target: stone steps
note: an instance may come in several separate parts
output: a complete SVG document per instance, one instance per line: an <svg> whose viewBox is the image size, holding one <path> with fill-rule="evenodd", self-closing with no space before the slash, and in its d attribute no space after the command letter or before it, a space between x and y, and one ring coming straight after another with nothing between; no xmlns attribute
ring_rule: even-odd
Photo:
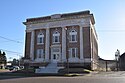
<svg viewBox="0 0 125 83"><path fill-rule="evenodd" d="M57 63L53 63L53 62L49 64L44 68L40 67L39 69L36 69L35 73L58 73L59 68L57 67Z"/></svg>

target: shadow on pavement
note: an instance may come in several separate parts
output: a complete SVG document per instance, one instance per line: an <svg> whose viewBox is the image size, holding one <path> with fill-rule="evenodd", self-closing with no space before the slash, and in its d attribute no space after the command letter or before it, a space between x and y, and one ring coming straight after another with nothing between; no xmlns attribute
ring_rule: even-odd
<svg viewBox="0 0 125 83"><path fill-rule="evenodd" d="M5 73L0 73L0 80L11 79L22 78L35 77L71 77L78 76L82 76L85 74L74 74L76 73L72 74L42 74L28 73L22 73L8 72L3 72Z"/></svg>
<svg viewBox="0 0 125 83"><path fill-rule="evenodd" d="M29 74L27 74L16 73L10 72L3 72L1 73L0 74L0 80L10 79L21 78L32 77L27 75Z"/></svg>

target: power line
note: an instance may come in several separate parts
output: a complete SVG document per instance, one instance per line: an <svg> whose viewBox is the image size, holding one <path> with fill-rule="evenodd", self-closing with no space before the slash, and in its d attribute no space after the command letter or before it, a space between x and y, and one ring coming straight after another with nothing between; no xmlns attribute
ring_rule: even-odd
<svg viewBox="0 0 125 83"><path fill-rule="evenodd" d="M97 33L125 33L125 30L96 30Z"/></svg>
<svg viewBox="0 0 125 83"><path fill-rule="evenodd" d="M125 32L125 30L96 30L100 32L100 31L104 32L102 31L107 32Z"/></svg>
<svg viewBox="0 0 125 83"><path fill-rule="evenodd" d="M22 53L17 52L4 49L0 49L0 50L8 52L14 54L21 54L22 56Z"/></svg>
<svg viewBox="0 0 125 83"><path fill-rule="evenodd" d="M10 41L18 43L22 43L22 42L14 40L1 36L0 37L0 38Z"/></svg>

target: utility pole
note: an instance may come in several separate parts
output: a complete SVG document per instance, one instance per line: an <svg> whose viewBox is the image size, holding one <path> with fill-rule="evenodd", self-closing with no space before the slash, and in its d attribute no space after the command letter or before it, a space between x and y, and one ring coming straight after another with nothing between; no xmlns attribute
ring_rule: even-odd
<svg viewBox="0 0 125 83"><path fill-rule="evenodd" d="M67 49L69 53L69 50L67 48L68 48L68 44L67 43L69 40L68 34L67 30L69 29L65 28L66 32L66 51L67 53ZM67 72L69 75L69 55L67 55L67 54L66 52L67 57ZM67 40L68 40L68 41L67 42Z"/></svg>
<svg viewBox="0 0 125 83"><path fill-rule="evenodd" d="M18 66L20 67L20 63L21 55L19 55L17 54L19 62Z"/></svg>
<svg viewBox="0 0 125 83"><path fill-rule="evenodd" d="M106 73L108 71L108 67L107 60L105 61L106 63Z"/></svg>

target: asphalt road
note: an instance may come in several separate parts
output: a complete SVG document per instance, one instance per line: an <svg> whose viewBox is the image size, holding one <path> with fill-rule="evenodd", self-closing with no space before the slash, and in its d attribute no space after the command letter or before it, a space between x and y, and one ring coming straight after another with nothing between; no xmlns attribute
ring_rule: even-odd
<svg viewBox="0 0 125 83"><path fill-rule="evenodd" d="M25 78L21 77L23 78L19 77L21 78L6 79L0 80L0 83L125 83L125 77L96 77L98 76L94 77L90 77L86 76L88 77L82 76L78 77L29 77Z"/></svg>
<svg viewBox="0 0 125 83"><path fill-rule="evenodd" d="M0 78L4 78L3 79L0 79L0 83L125 83L125 72L109 72L105 73L106 72L102 73L89 75L89 73L87 76L83 76L69 77L59 77L55 76L41 77L25 77L17 76L19 77L14 76L10 76L9 78L9 76L5 76L5 78L4 76L0 76Z"/></svg>

